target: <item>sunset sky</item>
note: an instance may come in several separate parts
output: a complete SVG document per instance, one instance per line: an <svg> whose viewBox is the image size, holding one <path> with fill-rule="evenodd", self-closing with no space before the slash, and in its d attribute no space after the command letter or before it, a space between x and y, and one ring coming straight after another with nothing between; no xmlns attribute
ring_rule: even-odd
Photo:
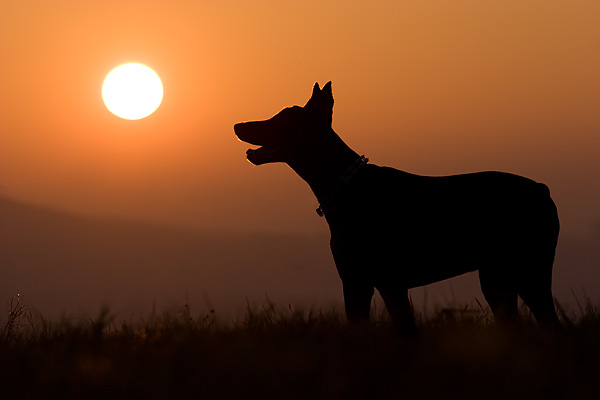
<svg viewBox="0 0 600 400"><path fill-rule="evenodd" d="M375 163L419 174L445 175L495 169L523 175L548 184L557 204L562 226L560 247L570 237L600 238L600 4L597 0L541 1L311 1L67 1L4 1L0 11L0 200L10 201L7 210L22 210L14 204L32 205L106 221L131 220L222 235L223 243L212 246L214 265L222 266L216 280L228 285L230 273L220 250L231 234L257 259L236 258L235 264L247 266L257 294L309 290L316 285L311 278L298 287L300 276L290 272L285 278L296 285L280 286L282 278L270 273L274 289L267 288L259 274L288 261L299 275L308 264L315 279L327 275L322 292L342 296L325 238L310 258L311 238L288 251L283 238L277 256L260 253L272 248L273 234L327 236L327 224L315 214L317 202L307 185L285 165L252 166L244 157L248 145L237 140L232 127L237 122L269 118L286 106L305 104L315 82L333 81L334 108L333 127L349 146ZM6 227L5 237L24 240L18 258L5 243L8 259L23 265L7 265L11 274L0 288L10 294L26 289L42 304L55 299L59 311L75 298L65 291L75 288L88 295L84 280L95 288L94 273L112 283L104 264L125 266L110 273L121 278L129 259L98 261L97 270L78 280L71 274L102 251L90 244L85 262L70 256L72 269L61 275L76 282L48 287L41 278L63 263L57 253L53 266L37 261L24 265L26 256L40 254L27 247L33 234L24 231L16 235ZM105 76L116 66L131 62L146 64L159 74L165 89L162 104L152 116L134 121L120 119L106 109L100 93ZM564 261L556 273L566 293L598 278L590 267L579 275L564 266L598 265L592 259L583 260L575 244L558 253L562 257L580 257L580 262ZM170 277L156 260L155 276L130 274L130 280L141 286L171 282L180 294L199 278L172 270ZM188 240L187 274L206 272L197 265L210 245ZM134 228L139 257L164 237L154 232L150 243ZM165 256L169 264L179 245L173 242ZM91 243L99 232L85 224ZM230 290L242 301L245 292L237 286ZM69 228L68 240L79 237L78 228ZM205 285L216 294L222 287L208 281ZM19 225L18 213L7 218ZM41 238L56 233L38 232Z"/></svg>
<svg viewBox="0 0 600 400"><path fill-rule="evenodd" d="M372 162L422 174L442 175L484 170L501 170L524 175L548 184L559 207L564 231L587 232L600 217L600 32L600 4L596 1L369 1L118 1L94 2L68 1L7 2L0 13L0 93L0 184L2 197L88 214L117 216L211 229L321 232L327 228L314 212L316 201L307 186L283 165L254 168L245 159L246 144L238 142L231 129L235 122L267 118L286 106L305 103L315 82L333 81L335 102L333 127L358 153L367 155ZM117 118L106 109L101 98L101 84L111 69L128 61L147 64L161 76L165 92L162 106L146 120L130 121Z"/></svg>

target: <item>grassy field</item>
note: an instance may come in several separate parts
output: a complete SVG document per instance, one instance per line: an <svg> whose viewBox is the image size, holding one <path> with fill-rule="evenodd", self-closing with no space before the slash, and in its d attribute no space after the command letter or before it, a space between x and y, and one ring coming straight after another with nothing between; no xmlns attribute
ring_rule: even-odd
<svg viewBox="0 0 600 400"><path fill-rule="evenodd" d="M115 321L105 309L95 318L82 322L49 322L32 315L16 296L8 305L9 311L0 322L0 398L5 399L225 399L229 398L330 399L600 399L600 313L590 304L583 304L575 314L561 312L565 330L560 332L541 331L525 314L523 325L501 329L494 325L486 310L446 309L418 319L419 334L409 338L397 336L384 315L378 315L370 326L348 328L339 312L308 312L286 307L278 308L268 303L260 309L248 309L244 318L232 324L219 324L214 314L193 316L187 306L164 315L152 315L138 321Z"/></svg>

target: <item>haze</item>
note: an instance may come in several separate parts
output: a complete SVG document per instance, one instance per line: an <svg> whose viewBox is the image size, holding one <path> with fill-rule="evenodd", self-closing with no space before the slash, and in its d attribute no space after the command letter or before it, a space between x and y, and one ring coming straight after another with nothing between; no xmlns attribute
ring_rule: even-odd
<svg viewBox="0 0 600 400"><path fill-rule="evenodd" d="M163 233L173 246L157 264L144 273L144 260L136 258L136 274L120 288L129 292L134 282L147 290L139 301L161 295L183 302L182 293L228 293L243 306L245 292L258 296L270 290L316 305L342 298L333 263L327 252L327 224L314 213L317 203L306 184L283 164L254 168L244 159L247 145L236 140L232 127L237 122L270 117L285 106L305 104L314 83L332 81L335 101L333 127L351 147L375 163L421 174L443 175L486 170L513 172L548 184L559 209L562 231L555 280L564 298L573 290L599 291L597 245L600 238L600 117L600 3L593 1L507 1L500 3L472 1L380 1L230 2L54 1L8 2L0 15L0 121L1 269L12 272L0 287L0 301L22 291L40 303L74 287L83 293L94 285L91 272L55 286L39 284L69 262L60 257L22 259L22 254L42 254L30 238L43 237L57 248L73 249L78 235L89 239L87 256L76 260L82 270L96 257L107 260L89 269L106 275L105 290L84 298L93 306L107 300L120 303L110 285L132 265L114 261L145 250L144 228L124 230L137 241L138 251L127 246L99 256L98 237L74 234L61 236L9 216L20 215L54 215L86 221L83 232L103 231L92 227L128 220L166 232L196 232L198 241L184 239L180 249L170 234ZM100 93L103 80L112 67L128 62L139 62L154 68L164 83L162 106L146 119L131 122L117 118L105 108ZM173 251L186 268L188 279L175 278ZM299 267L292 270L284 268L285 279L266 272L287 261ZM160 282L181 282L177 287L150 288L143 283L161 276ZM55 305L66 311L79 299L73 297ZM247 252L263 258L249 262L240 247L245 243ZM212 276L215 280L200 287L199 276ZM240 277L263 276L241 285ZM283 242L301 247L286 252ZM276 248L276 258L261 252ZM206 237L222 241L209 247ZM75 263L61 273L73 275ZM216 268L229 272L215 279ZM219 257L234 251L240 258ZM325 283L311 292L314 280ZM13 234L26 225L26 235ZM211 247L210 257L198 249ZM313 272L304 275L301 265Z"/></svg>

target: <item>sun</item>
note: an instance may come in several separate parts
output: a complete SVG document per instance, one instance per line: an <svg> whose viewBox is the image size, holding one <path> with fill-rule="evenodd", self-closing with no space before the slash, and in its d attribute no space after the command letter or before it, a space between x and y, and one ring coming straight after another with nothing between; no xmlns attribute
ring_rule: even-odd
<svg viewBox="0 0 600 400"><path fill-rule="evenodd" d="M129 63L118 66L109 73L105 79L102 88L102 97L107 108L114 114L124 119L132 120L136 120L144 118L153 113L160 106L163 96L163 87L159 76L150 68L144 65L135 63Z"/></svg>

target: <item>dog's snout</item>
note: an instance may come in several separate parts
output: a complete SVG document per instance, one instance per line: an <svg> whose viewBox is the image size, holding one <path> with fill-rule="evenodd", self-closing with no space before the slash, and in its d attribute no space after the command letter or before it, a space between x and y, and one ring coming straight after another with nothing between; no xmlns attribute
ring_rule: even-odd
<svg viewBox="0 0 600 400"><path fill-rule="evenodd" d="M263 145L265 140L264 139L264 132L257 128L261 126L260 122L252 121L247 122L238 123L234 125L234 131L237 136L241 141L256 145Z"/></svg>
<svg viewBox="0 0 600 400"><path fill-rule="evenodd" d="M234 125L234 131L238 139L244 142L248 142L249 137L249 133L247 127L247 123L241 122L243 123L238 123Z"/></svg>
<svg viewBox="0 0 600 400"><path fill-rule="evenodd" d="M239 137L240 133L241 132L243 128L242 127L243 123L238 123L233 126L235 134Z"/></svg>

